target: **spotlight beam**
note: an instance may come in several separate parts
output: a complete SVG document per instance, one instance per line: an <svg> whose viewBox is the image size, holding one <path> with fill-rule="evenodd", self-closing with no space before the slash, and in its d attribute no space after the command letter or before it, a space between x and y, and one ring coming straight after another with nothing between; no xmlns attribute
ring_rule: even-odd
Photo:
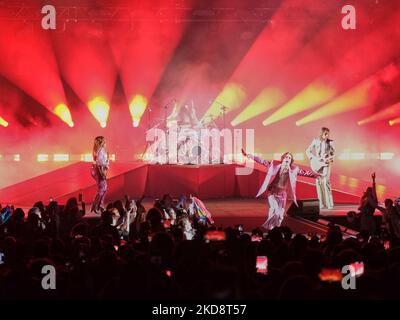
<svg viewBox="0 0 400 320"><path fill-rule="evenodd" d="M321 107L315 111L309 114L296 122L296 125L299 126L324 118L357 109L363 107L368 101L368 91L371 85L370 80L366 80L341 95L337 98Z"/></svg>
<svg viewBox="0 0 400 320"><path fill-rule="evenodd" d="M299 126L321 119L351 111L365 107L371 103L370 94L372 89L381 81L392 67L391 63L368 77L358 84L345 92L327 104L326 104L296 122L296 125ZM393 77L390 81L394 79Z"/></svg>
<svg viewBox="0 0 400 320"><path fill-rule="evenodd" d="M400 117L396 117L398 118L393 119L388 122L390 126L392 126L396 125L400 123Z"/></svg>
<svg viewBox="0 0 400 320"><path fill-rule="evenodd" d="M201 120L204 123L208 123L214 119L219 118L223 113L221 108L226 107L225 114L239 108L247 96L246 92L242 86L236 83L228 83L217 97L210 106L209 108L202 117Z"/></svg>
<svg viewBox="0 0 400 320"><path fill-rule="evenodd" d="M26 32L26 25L20 21L5 21L0 19L0 28L1 32L0 37L1 56L0 63L0 74L9 81L21 89L52 113L59 117L61 116L54 110L58 103L66 101L65 93L60 76L56 59L47 33L43 32ZM69 119L68 124L71 125L72 119ZM65 123L65 119L61 118ZM5 14L1 11L0 14ZM34 76L34 81L31 80ZM64 110L63 114L66 114Z"/></svg>
<svg viewBox="0 0 400 320"><path fill-rule="evenodd" d="M237 115L231 123L232 126L235 126L251 119L263 113L276 107L285 101L286 97L284 93L280 89L276 88L267 88L262 91L244 110Z"/></svg>
<svg viewBox="0 0 400 320"><path fill-rule="evenodd" d="M382 110L370 116L359 121L358 120L358 125L363 125L375 122L392 118L400 114L400 102L397 103ZM390 120L389 123L392 121L394 120Z"/></svg>
<svg viewBox="0 0 400 320"><path fill-rule="evenodd" d="M263 121L263 125L266 126L296 114L313 108L322 103L326 103L335 96L335 89L325 84L320 81L315 81L314 83L310 84L284 105L276 111Z"/></svg>

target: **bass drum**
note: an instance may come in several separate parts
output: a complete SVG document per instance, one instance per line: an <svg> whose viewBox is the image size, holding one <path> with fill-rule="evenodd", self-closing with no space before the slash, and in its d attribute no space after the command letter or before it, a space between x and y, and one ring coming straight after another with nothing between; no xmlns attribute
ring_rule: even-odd
<svg viewBox="0 0 400 320"><path fill-rule="evenodd" d="M210 152L209 148L200 143L200 144L191 147L189 156L189 160L190 164L204 165L215 164L220 164L221 162L221 154L219 149L213 148Z"/></svg>

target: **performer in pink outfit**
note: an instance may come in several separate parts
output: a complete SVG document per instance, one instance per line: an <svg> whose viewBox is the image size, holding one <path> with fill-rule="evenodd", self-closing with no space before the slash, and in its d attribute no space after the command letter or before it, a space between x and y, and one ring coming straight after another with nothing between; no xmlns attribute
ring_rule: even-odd
<svg viewBox="0 0 400 320"><path fill-rule="evenodd" d="M306 177L315 178L321 176L309 170L304 170L293 164L294 159L292 154L289 152L284 153L281 157L281 161L268 161L253 155L247 154L243 149L242 151L243 155L267 167L267 175L256 197L261 196L266 191L268 191L268 197L269 211L267 221L261 226L266 229L270 230L281 225L284 215L287 199L292 200L297 206L296 195L296 184L298 175Z"/></svg>

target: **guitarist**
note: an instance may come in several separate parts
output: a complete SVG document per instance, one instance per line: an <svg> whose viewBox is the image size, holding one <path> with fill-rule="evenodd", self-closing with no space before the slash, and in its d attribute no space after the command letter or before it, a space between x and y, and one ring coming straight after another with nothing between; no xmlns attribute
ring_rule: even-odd
<svg viewBox="0 0 400 320"><path fill-rule="evenodd" d="M109 158L108 154L106 150L106 142L104 136L99 136L95 138L93 150L93 163L91 169L91 173L92 177L96 180L98 190L93 203L92 202L91 211L99 214L105 211L104 206L104 200L107 189L107 182L106 180L107 176L107 172L109 168Z"/></svg>
<svg viewBox="0 0 400 320"><path fill-rule="evenodd" d="M322 175L316 179L316 187L320 205L320 209L325 208L332 209L334 204L332 194L330 179L331 167L335 151L333 141L329 137L330 129L326 127L322 127L319 137L314 139L306 150L306 154L311 162L311 166L313 170Z"/></svg>

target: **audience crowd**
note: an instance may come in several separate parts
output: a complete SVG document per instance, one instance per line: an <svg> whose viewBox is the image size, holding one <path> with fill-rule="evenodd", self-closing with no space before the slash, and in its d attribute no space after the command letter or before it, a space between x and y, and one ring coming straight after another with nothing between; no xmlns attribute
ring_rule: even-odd
<svg viewBox="0 0 400 320"><path fill-rule="evenodd" d="M170 299L394 299L400 298L400 240L391 226L386 231L372 234L366 230L361 230L357 237L346 237L337 225L331 224L326 234L314 235L293 234L288 227L276 228L266 233L258 229L245 233L241 226L232 226L221 230L209 215L205 215L194 206L192 197L174 201L168 194L154 202L153 207L147 211L140 200L132 200L127 197L123 200L110 203L100 217L92 218L85 216L85 204L72 197L63 207L53 200L47 206L38 201L28 212L11 206L1 208L0 243L0 299L142 299L147 300ZM356 289L345 290L342 285L342 267L351 264L363 265L363 271L356 277ZM53 265L56 271L56 290L44 290L42 286L42 268L46 265ZM393 203L385 202L387 208L380 208L394 215Z"/></svg>

